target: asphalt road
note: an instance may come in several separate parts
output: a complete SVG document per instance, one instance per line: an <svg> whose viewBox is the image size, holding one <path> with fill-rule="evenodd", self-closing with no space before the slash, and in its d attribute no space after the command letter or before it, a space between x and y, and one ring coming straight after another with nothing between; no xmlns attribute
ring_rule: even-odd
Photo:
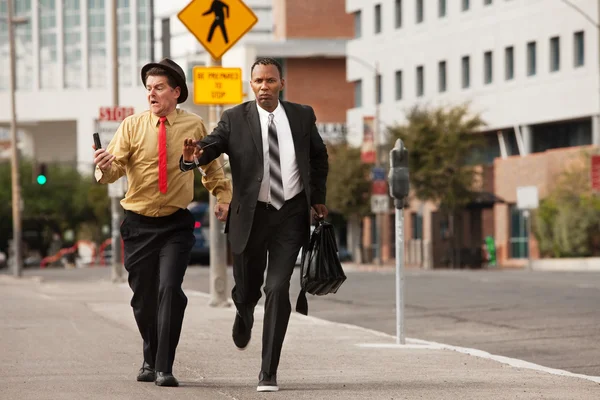
<svg viewBox="0 0 600 400"><path fill-rule="evenodd" d="M542 365L582 374L600 376L600 273L584 272L471 271L430 271L408 270L406 274L406 297L405 328L408 337L479 349L495 354L521 359ZM379 271L347 271L348 278L337 294L321 297L309 296L309 315L333 321L356 325L396 335L395 286L395 275L392 268ZM49 280L108 279L110 271L105 268L26 270L24 275L40 275ZM190 267L183 287L204 292L209 290L208 267ZM299 289L297 270L293 279L291 300L293 305ZM232 284L231 269L228 284Z"/></svg>

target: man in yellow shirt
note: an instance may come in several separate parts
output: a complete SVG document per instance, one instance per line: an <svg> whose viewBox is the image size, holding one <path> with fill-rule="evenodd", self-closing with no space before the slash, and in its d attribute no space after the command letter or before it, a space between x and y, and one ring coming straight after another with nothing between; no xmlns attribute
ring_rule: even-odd
<svg viewBox="0 0 600 400"><path fill-rule="evenodd" d="M95 177L99 183L112 183L123 175L127 176L128 190L121 204L125 211L125 218L121 226L121 235L124 242L124 265L128 273L128 280L133 293L131 304L143 342L144 361L137 377L137 381L152 382L159 386L178 386L178 382L171 372L181 331L187 299L181 287L194 241L194 217L186 208L193 198L193 173L182 172L179 167L184 138L192 135L199 140L208 135L201 117L177 108L177 104L185 101L188 95L184 71L173 60L165 59L158 63L149 63L141 69L141 78L147 90L149 110L129 117L123 121L106 150L97 148L94 153ZM218 199L215 212L220 220L225 221L232 195L231 184L217 163L212 162L204 167L203 185Z"/></svg>

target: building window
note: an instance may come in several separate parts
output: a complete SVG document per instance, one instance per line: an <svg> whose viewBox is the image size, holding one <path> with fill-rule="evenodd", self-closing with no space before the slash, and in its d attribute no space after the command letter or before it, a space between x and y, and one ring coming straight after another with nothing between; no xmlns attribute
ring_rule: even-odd
<svg viewBox="0 0 600 400"><path fill-rule="evenodd" d="M361 16L361 11L358 11L354 13L354 22L355 38L360 38L362 35Z"/></svg>
<svg viewBox="0 0 600 400"><path fill-rule="evenodd" d="M411 239L423 239L423 217L414 211L412 214L411 212L411 219L412 235Z"/></svg>
<svg viewBox="0 0 600 400"><path fill-rule="evenodd" d="M527 75L530 76L534 76L536 73L536 42L530 42L528 43L527 44Z"/></svg>
<svg viewBox="0 0 600 400"><path fill-rule="evenodd" d="M550 71L552 72L559 71L560 67L560 44L559 37L554 37L550 39Z"/></svg>
<svg viewBox="0 0 600 400"><path fill-rule="evenodd" d="M462 0L462 11L465 11L469 10L470 6L470 0Z"/></svg>
<svg viewBox="0 0 600 400"><path fill-rule="evenodd" d="M484 0L484 5L490 5L492 4L492 0Z"/></svg>
<svg viewBox="0 0 600 400"><path fill-rule="evenodd" d="M401 28L402 26L402 0L395 0L395 27L397 28Z"/></svg>
<svg viewBox="0 0 600 400"><path fill-rule="evenodd" d="M32 27L32 2L19 0L15 2L14 13L14 17L25 17L27 22L14 26L14 31L16 62L16 86L17 90L24 89L32 89L34 73L33 62L34 55ZM45 52L48 53L47 59L56 61L56 33L53 33L53 39L45 40L44 45L47 45ZM5 8L3 9L4 13L0 13L0 26L6 27L7 25L2 19L1 15L6 15L6 2L0 2ZM49 32L56 29L55 17L50 17L55 21L50 20L46 22L51 25L54 24L54 29L48 25L45 27ZM58 77L58 64L54 61L55 67L49 64L49 68L53 68L52 77ZM4 48L6 52L4 60L8 63L8 50L6 45L8 41L7 39L0 47ZM55 16L54 7L48 12ZM0 69L7 71L8 67ZM43 45L40 40L40 47ZM8 78L6 81L8 85Z"/></svg>
<svg viewBox="0 0 600 400"><path fill-rule="evenodd" d="M505 79L508 80L512 80L514 77L514 48L511 46L505 48Z"/></svg>
<svg viewBox="0 0 600 400"><path fill-rule="evenodd" d="M537 153L553 149L592 145L592 122L590 117L583 120L560 122L556 122L547 124L531 125L532 152Z"/></svg>
<svg viewBox="0 0 600 400"><path fill-rule="evenodd" d="M95 88L105 87L107 82L107 69L106 38L105 15L105 0L88 0L88 49L89 47L88 60L89 65L88 74L88 82L90 87Z"/></svg>
<svg viewBox="0 0 600 400"><path fill-rule="evenodd" d="M529 233L527 227L527 222L522 210L517 209L516 205L510 205L510 228L511 232L510 243L510 258L527 258L529 253Z"/></svg>
<svg viewBox="0 0 600 400"><path fill-rule="evenodd" d="M416 5L416 22L418 23L422 23L424 20L424 9L423 0L417 0Z"/></svg>
<svg viewBox="0 0 600 400"><path fill-rule="evenodd" d="M57 44L56 7L55 0L40 0L39 5L39 49L40 65L43 66L40 70L40 87L44 89L57 87L58 79Z"/></svg>
<svg viewBox="0 0 600 400"><path fill-rule="evenodd" d="M403 96L403 89L402 72L403 71L399 70L395 72L395 99L397 100L401 100Z"/></svg>
<svg viewBox="0 0 600 400"><path fill-rule="evenodd" d="M444 92L447 90L446 67L446 61L440 61L438 64L438 88L439 92Z"/></svg>
<svg viewBox="0 0 600 400"><path fill-rule="evenodd" d="M470 86L470 57L468 56L463 56L461 62L462 75L461 78L462 88L469 88Z"/></svg>
<svg viewBox="0 0 600 400"><path fill-rule="evenodd" d="M418 66L416 70L416 93L417 97L422 97L424 94L424 67L422 66Z"/></svg>
<svg viewBox="0 0 600 400"><path fill-rule="evenodd" d="M375 80L376 90L376 102L377 104L381 104L382 100L382 77L379 73L379 75L377 75Z"/></svg>
<svg viewBox="0 0 600 400"><path fill-rule="evenodd" d="M374 33L376 34L381 32L381 4L377 4L376 6L375 4L374 17Z"/></svg>
<svg viewBox="0 0 600 400"><path fill-rule="evenodd" d="M491 84L493 80L493 59L492 52L488 51L484 53L484 83L487 84Z"/></svg>
<svg viewBox="0 0 600 400"><path fill-rule="evenodd" d="M362 107L362 80L358 80L354 82L354 108L358 108Z"/></svg>
<svg viewBox="0 0 600 400"><path fill-rule="evenodd" d="M440 18L445 17L447 13L446 0L438 0L438 15Z"/></svg>
<svg viewBox="0 0 600 400"><path fill-rule="evenodd" d="M575 67L579 67L584 65L585 58L584 39L584 33L585 32L581 31L574 34L574 63Z"/></svg>
<svg viewBox="0 0 600 400"><path fill-rule="evenodd" d="M63 33L64 55L64 84L66 88L80 88L82 83L81 71L82 67L81 32L81 11L80 0L65 0L63 10L63 19L64 29Z"/></svg>

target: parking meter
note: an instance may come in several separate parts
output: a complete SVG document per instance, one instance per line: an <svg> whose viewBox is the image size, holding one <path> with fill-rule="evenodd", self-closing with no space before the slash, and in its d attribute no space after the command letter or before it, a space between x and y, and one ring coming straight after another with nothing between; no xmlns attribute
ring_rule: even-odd
<svg viewBox="0 0 600 400"><path fill-rule="evenodd" d="M401 139L397 139L394 147L390 152L390 169L388 178L389 182L390 194L395 200L395 209L403 209L405 201L409 193L409 179L408 156L408 151L405 147L403 142Z"/></svg>

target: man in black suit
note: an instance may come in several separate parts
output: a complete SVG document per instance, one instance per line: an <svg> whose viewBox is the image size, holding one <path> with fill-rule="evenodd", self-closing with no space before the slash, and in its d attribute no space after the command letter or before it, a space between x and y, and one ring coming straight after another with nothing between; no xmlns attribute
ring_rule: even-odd
<svg viewBox="0 0 600 400"><path fill-rule="evenodd" d="M261 296L264 272L268 264L265 287L265 312L263 329L262 364L257 391L278 391L276 374L291 311L289 295L290 281L299 249L308 243L312 208L317 218L326 218L328 211L325 204L328 164L327 149L316 127L316 117L311 107L279 100L279 95L284 86L281 65L275 59L261 58L251 68L251 85L257 101L247 102L225 111L212 134L197 142L192 139L185 139L183 157L180 164L182 170L194 169L194 161L199 165L205 165L223 153L228 154L232 174L233 194L226 227L233 255L233 268L235 285L232 291L232 297L237 309L232 335L235 344L242 351L250 341L254 309Z"/></svg>

